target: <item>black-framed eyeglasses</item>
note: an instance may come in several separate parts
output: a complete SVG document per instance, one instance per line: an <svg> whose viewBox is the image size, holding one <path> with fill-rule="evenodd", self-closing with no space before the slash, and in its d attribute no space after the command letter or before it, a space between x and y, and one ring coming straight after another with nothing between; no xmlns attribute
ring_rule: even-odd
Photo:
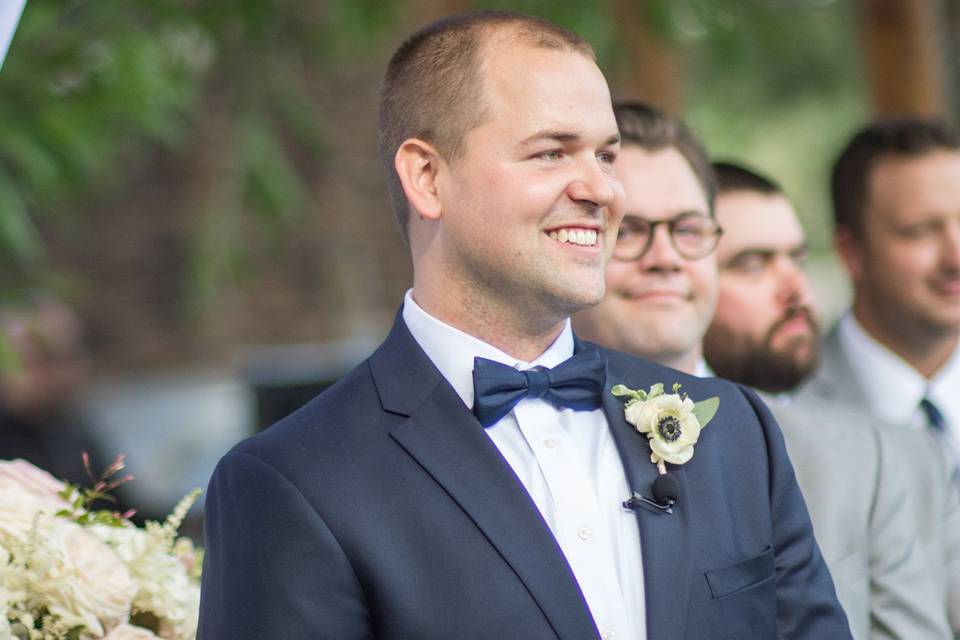
<svg viewBox="0 0 960 640"><path fill-rule="evenodd" d="M661 224L666 225L671 243L679 255L686 259L694 260L707 256L716 248L723 231L713 218L697 213L691 212L682 214L672 219L653 221L631 215L625 216L621 223L612 257L619 261L632 261L640 259L652 246L657 226Z"/></svg>

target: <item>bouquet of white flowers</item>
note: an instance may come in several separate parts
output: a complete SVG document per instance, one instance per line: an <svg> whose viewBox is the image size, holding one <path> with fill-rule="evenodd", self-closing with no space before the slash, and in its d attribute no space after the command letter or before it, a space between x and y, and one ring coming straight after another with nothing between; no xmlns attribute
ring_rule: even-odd
<svg viewBox="0 0 960 640"><path fill-rule="evenodd" d="M89 489L66 484L23 460L0 461L0 640L136 640L158 638L185 640L196 637L199 604L201 555L188 538L177 538L177 530L200 491L185 496L164 523L149 522L141 529L128 520L131 514L92 509L92 503L129 478L109 479L124 467L120 456Z"/></svg>

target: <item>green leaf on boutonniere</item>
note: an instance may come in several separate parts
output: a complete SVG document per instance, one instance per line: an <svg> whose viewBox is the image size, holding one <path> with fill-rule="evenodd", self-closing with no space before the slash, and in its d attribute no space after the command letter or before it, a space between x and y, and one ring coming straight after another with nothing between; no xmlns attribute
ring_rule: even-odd
<svg viewBox="0 0 960 640"><path fill-rule="evenodd" d="M695 403L692 412L699 422L701 427L705 427L709 421L713 418L717 411L719 406L719 398L715 396Z"/></svg>
<svg viewBox="0 0 960 640"><path fill-rule="evenodd" d="M642 390L634 390L629 388L622 384L618 384L611 388L611 393L615 396L621 397L622 396L628 396L632 399L628 401L628 405L646 400L648 394Z"/></svg>
<svg viewBox="0 0 960 640"><path fill-rule="evenodd" d="M663 383L657 383L652 385L648 394L648 399L654 398L664 394L664 387Z"/></svg>

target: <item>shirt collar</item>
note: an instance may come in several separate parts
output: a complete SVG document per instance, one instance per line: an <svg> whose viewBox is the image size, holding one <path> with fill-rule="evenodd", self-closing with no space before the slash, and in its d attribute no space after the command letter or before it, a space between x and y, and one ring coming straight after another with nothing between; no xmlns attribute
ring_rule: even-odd
<svg viewBox="0 0 960 640"><path fill-rule="evenodd" d="M693 375L700 378L715 377L715 373L703 357L702 357L697 360L694 368Z"/></svg>
<svg viewBox="0 0 960 640"><path fill-rule="evenodd" d="M474 393L472 375L475 357L483 357L522 370L538 366L552 368L570 358L574 350L574 341L569 319L566 320L562 332L538 358L531 362L524 362L483 341L439 320L425 311L413 300L412 289L405 293L402 317L411 334L433 363L451 385L468 408L473 407Z"/></svg>
<svg viewBox="0 0 960 640"><path fill-rule="evenodd" d="M960 347L957 347L946 364L929 381L926 391L926 395L946 417L947 423L954 430L960 429L960 377Z"/></svg>
<svg viewBox="0 0 960 640"><path fill-rule="evenodd" d="M859 381L872 413L883 416L893 423L907 424L913 421L917 415L920 400L926 395L948 414L948 419L954 425L960 416L950 414L960 412L960 407L949 408L948 400L956 405L958 401L946 392L960 387L960 351L956 349L950 361L929 381L908 363L869 335L849 310L839 321L837 330L841 349Z"/></svg>

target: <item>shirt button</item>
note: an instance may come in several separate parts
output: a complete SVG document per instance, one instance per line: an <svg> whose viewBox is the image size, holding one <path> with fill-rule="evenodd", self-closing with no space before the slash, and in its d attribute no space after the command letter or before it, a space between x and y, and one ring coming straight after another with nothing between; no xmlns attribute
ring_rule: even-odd
<svg viewBox="0 0 960 640"><path fill-rule="evenodd" d="M603 632L601 636L603 640L611 640L616 639L617 635L615 631L608 630Z"/></svg>
<svg viewBox="0 0 960 640"><path fill-rule="evenodd" d="M582 540L589 540L592 536L592 530L588 527L580 527L577 532L578 537Z"/></svg>
<svg viewBox="0 0 960 640"><path fill-rule="evenodd" d="M544 444L547 449L553 450L557 448L559 444L557 440L553 438L548 438L544 440Z"/></svg>

